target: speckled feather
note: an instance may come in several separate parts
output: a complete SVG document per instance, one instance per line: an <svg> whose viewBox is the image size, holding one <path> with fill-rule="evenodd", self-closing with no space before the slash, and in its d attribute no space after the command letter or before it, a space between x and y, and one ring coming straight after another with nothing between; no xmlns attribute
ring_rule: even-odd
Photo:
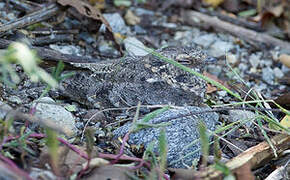
<svg viewBox="0 0 290 180"><path fill-rule="evenodd" d="M173 104L178 105L191 104L196 105L200 104L204 95L206 88L206 84L203 80L164 61L153 55L150 54L143 57L137 57L127 56L117 60L111 60L100 63L84 63L72 64L75 66L90 70L90 72L79 72L73 77L64 81L64 89L67 95L73 99L83 103L92 105L98 103L104 106L110 106L110 104L116 107L125 106L131 106L136 105L139 101L143 104ZM205 65L205 59L208 57L202 50L190 47L167 47L156 51L166 57L177 61L186 65L196 71L202 72Z"/></svg>

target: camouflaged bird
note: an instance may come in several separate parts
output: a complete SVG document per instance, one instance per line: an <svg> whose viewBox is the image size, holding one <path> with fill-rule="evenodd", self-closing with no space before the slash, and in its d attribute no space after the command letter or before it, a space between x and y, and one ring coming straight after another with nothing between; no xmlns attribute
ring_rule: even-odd
<svg viewBox="0 0 290 180"><path fill-rule="evenodd" d="M82 71L78 72L72 77L62 82L62 88L64 93L72 99L84 104L97 107L101 106L105 107L110 106L120 107L135 106L139 101L144 105L168 104L179 105L198 105L202 102L206 89L206 85L205 81L189 73L174 66L151 54L141 57L126 56L116 60L111 60L95 63L74 63L73 65L82 69L86 69L89 71ZM195 71L202 73L206 63L214 59L208 56L200 49L189 47L167 47L157 50L156 52L166 57L174 60L191 68Z"/></svg>

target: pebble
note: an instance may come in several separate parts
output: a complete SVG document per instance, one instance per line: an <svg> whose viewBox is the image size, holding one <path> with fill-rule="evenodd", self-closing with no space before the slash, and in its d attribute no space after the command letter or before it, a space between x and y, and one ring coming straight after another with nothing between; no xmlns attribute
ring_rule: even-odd
<svg viewBox="0 0 290 180"><path fill-rule="evenodd" d="M44 176L46 180L50 180L57 179L57 176L52 173L52 171L47 170L33 167L30 170L29 176L31 177L29 178L36 179L43 179Z"/></svg>
<svg viewBox="0 0 290 180"><path fill-rule="evenodd" d="M92 44L96 42L95 38L91 37L93 36L87 32L81 32L79 35L79 37L87 43L90 44Z"/></svg>
<svg viewBox="0 0 290 180"><path fill-rule="evenodd" d="M244 63L240 63L238 66L238 67L240 70L242 72L246 71L248 69L248 65Z"/></svg>
<svg viewBox="0 0 290 180"><path fill-rule="evenodd" d="M219 94L220 99L224 99L222 98L224 97L228 94L227 93L226 91L217 91L218 96Z"/></svg>
<svg viewBox="0 0 290 180"><path fill-rule="evenodd" d="M5 103L1 101L0 102L0 108L1 106L0 111L0 119L4 120L5 117L9 111L13 110L14 109Z"/></svg>
<svg viewBox="0 0 290 180"><path fill-rule="evenodd" d="M209 72L211 74L216 76L217 78L219 76L222 71L222 67L220 66L215 65L211 64L206 66L207 72Z"/></svg>
<svg viewBox="0 0 290 180"><path fill-rule="evenodd" d="M110 44L109 45L108 41L102 41L98 43L98 50L101 54L108 55L112 55L110 56L115 55L119 55L118 51Z"/></svg>
<svg viewBox="0 0 290 180"><path fill-rule="evenodd" d="M164 127L166 131L166 136L168 144L168 153L167 155L168 167L177 168L185 168L185 163L187 166L191 166L194 159L200 157L201 153L200 149L198 125L199 121L203 121L207 127L208 130L214 131L218 122L219 117L217 113L212 112L206 113L193 113L208 110L211 108L190 106L178 109L171 109L160 114L147 122L150 124L171 123L169 125ZM154 151L157 152L158 150L158 140L159 136L160 128L153 128L149 127L130 134L129 142L127 143L137 145L144 144L146 148L150 143L154 142ZM123 137L128 131L132 124L133 123L128 123L118 128L112 133L117 137ZM182 162L181 158L182 158L190 153L194 153L186 157ZM195 143L192 143L196 141L194 140L199 140ZM186 115L191 114L191 117Z"/></svg>
<svg viewBox="0 0 290 180"><path fill-rule="evenodd" d="M83 123L78 121L78 122L75 123L75 127L80 130L83 130L84 126L84 124Z"/></svg>
<svg viewBox="0 0 290 180"><path fill-rule="evenodd" d="M256 115L253 112L244 110L230 110L229 113L229 118L231 122L244 121L245 121L245 125L250 128L252 125L252 121L255 120Z"/></svg>
<svg viewBox="0 0 290 180"><path fill-rule="evenodd" d="M15 17L14 13L8 13L6 17L8 19L11 21L17 18Z"/></svg>
<svg viewBox="0 0 290 180"><path fill-rule="evenodd" d="M38 103L36 107L36 111L35 116L36 116L45 120L49 121L53 121L54 123L73 131L75 134L76 132L76 130L75 119L73 115L63 107L59 105L55 104L55 101L49 97L43 97L38 100Z"/></svg>
<svg viewBox="0 0 290 180"><path fill-rule="evenodd" d="M18 104L22 104L23 103L22 99L17 96L13 95L13 96L8 97L8 101L12 103Z"/></svg>
<svg viewBox="0 0 290 180"><path fill-rule="evenodd" d="M272 85L274 84L274 73L273 69L269 68L271 67L265 67L267 68L263 68L262 71L262 79L268 83Z"/></svg>
<svg viewBox="0 0 290 180"><path fill-rule="evenodd" d="M184 38L185 38L190 40L192 37L192 33L189 31L177 31L174 36L174 40L180 40Z"/></svg>
<svg viewBox="0 0 290 180"><path fill-rule="evenodd" d="M108 22L112 28L112 31L115 33L128 34L129 31L130 33L130 28L126 26L124 19L121 17L119 13L107 13L102 15L104 16L104 17ZM105 26L103 23L100 29L101 32L105 32Z"/></svg>
<svg viewBox="0 0 290 180"><path fill-rule="evenodd" d="M81 56L81 55L80 51L81 52L80 48L73 45L68 45L64 46L60 45L50 44L49 46L50 48L60 52L64 54L76 55Z"/></svg>
<svg viewBox="0 0 290 180"><path fill-rule="evenodd" d="M126 51L130 54L128 55L135 56L145 56L150 53L145 50L146 48L144 44L136 38L134 37L128 37L123 41L124 43L124 44Z"/></svg>
<svg viewBox="0 0 290 180"><path fill-rule="evenodd" d="M273 71L274 71L274 74L276 78L281 78L285 75L284 74L280 68L276 67L275 67Z"/></svg>
<svg viewBox="0 0 290 180"><path fill-rule="evenodd" d="M252 84L250 87L254 86L254 89L259 92L261 93L263 90L267 89L268 85L267 87L267 84L261 82L260 84Z"/></svg>
<svg viewBox="0 0 290 180"><path fill-rule="evenodd" d="M226 53L232 49L233 49L234 46L233 45L231 42L229 42L217 40L217 41L213 42L215 43L211 45L209 51L209 55L214 56L212 57L217 57L217 58L222 56L225 55L226 55Z"/></svg>
<svg viewBox="0 0 290 180"><path fill-rule="evenodd" d="M90 111L89 109L83 118L83 121L86 122L89 120L91 122L97 123L98 122L104 122L106 121L106 117L104 113L96 109L90 109Z"/></svg>
<svg viewBox="0 0 290 180"><path fill-rule="evenodd" d="M290 68L284 65L282 65L281 71L284 73L288 73L290 70Z"/></svg>
<svg viewBox="0 0 290 180"><path fill-rule="evenodd" d="M249 56L249 61L251 65L254 69L258 69L257 68L259 65L261 56L256 54L251 54L250 58Z"/></svg>
<svg viewBox="0 0 290 180"><path fill-rule="evenodd" d="M140 8L134 8L136 7L133 8L136 15L139 16L145 15L154 16L155 13L152 11L146 9Z"/></svg>
<svg viewBox="0 0 290 180"><path fill-rule="evenodd" d="M133 25L133 31L138 35L143 35L147 33L147 31L140 26L139 25L135 25L134 27Z"/></svg>
<svg viewBox="0 0 290 180"><path fill-rule="evenodd" d="M273 63L273 61L269 59L265 59L267 60L261 60L260 63L261 67L270 67Z"/></svg>
<svg viewBox="0 0 290 180"><path fill-rule="evenodd" d="M193 39L193 41L194 43L201 46L205 48L207 48L216 40L217 36L214 34L203 34L205 35L197 36Z"/></svg>
<svg viewBox="0 0 290 180"><path fill-rule="evenodd" d="M227 61L231 64L233 64L237 63L238 59L237 56L231 53L227 53L226 57Z"/></svg>
<svg viewBox="0 0 290 180"><path fill-rule="evenodd" d="M6 5L6 3L2 2L0 2L0 9L3 9Z"/></svg>

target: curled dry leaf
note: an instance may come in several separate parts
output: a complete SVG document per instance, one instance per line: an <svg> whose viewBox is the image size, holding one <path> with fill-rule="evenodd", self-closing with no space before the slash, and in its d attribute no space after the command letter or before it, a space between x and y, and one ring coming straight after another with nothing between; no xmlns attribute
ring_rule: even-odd
<svg viewBox="0 0 290 180"><path fill-rule="evenodd" d="M123 54L120 44L119 44L114 37L113 32L111 27L107 21L103 16L100 11L89 4L82 1L74 0L57 0L57 3L63 6L69 6L73 7L81 14L87 17L95 20L104 24L106 28L106 32L109 38L114 41L115 44L114 44L121 54Z"/></svg>
<svg viewBox="0 0 290 180"><path fill-rule="evenodd" d="M284 116L284 117L280 122L280 124L284 126L286 128L290 128L290 116L288 115Z"/></svg>
<svg viewBox="0 0 290 180"><path fill-rule="evenodd" d="M287 109L288 108L290 107L290 92L286 93L280 96L276 99L274 101L281 106ZM275 107L277 106L272 106Z"/></svg>
<svg viewBox="0 0 290 180"><path fill-rule="evenodd" d="M217 7L218 6L222 3L223 3L224 0L203 0L203 4L204 3L213 7Z"/></svg>
<svg viewBox="0 0 290 180"><path fill-rule="evenodd" d="M290 68L290 55L285 54L281 54L279 57L279 61L283 64L289 68Z"/></svg>
<svg viewBox="0 0 290 180"><path fill-rule="evenodd" d="M229 89L230 89L229 84L228 86L227 82L221 80L217 77L209 73L205 72L204 71L203 75L208 77L209 78L210 78L218 82L223 85ZM208 83L207 85L207 89L206 93L212 93L218 90L216 87Z"/></svg>
<svg viewBox="0 0 290 180"><path fill-rule="evenodd" d="M129 173L129 172L128 168L122 167L124 168L118 167L117 167L110 165L106 165L108 166L102 166L93 170L88 174L84 177L82 178L89 180L109 180L107 179L116 180L125 180L129 179L127 175L125 175Z"/></svg>
<svg viewBox="0 0 290 180"><path fill-rule="evenodd" d="M104 166L104 165L108 165L110 162L104 159L100 158L94 158L90 160L90 162L89 167L92 168ZM85 163L82 165L83 169L85 169L87 165L87 163Z"/></svg>
<svg viewBox="0 0 290 180"><path fill-rule="evenodd" d="M124 17L128 25L134 25L139 24L141 20L140 17L136 16L131 10L128 10L125 15L125 17Z"/></svg>
<svg viewBox="0 0 290 180"><path fill-rule="evenodd" d="M189 180L197 178L196 175L195 173L194 175L194 170L192 169L180 169L168 168L169 173L172 174L172 180Z"/></svg>

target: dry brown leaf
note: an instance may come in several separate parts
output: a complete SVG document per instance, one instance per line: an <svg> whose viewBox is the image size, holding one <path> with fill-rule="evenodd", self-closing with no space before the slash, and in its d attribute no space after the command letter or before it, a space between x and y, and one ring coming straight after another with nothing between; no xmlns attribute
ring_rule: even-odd
<svg viewBox="0 0 290 180"><path fill-rule="evenodd" d="M269 8L269 12L271 13L276 17L280 17L284 10L284 5L282 4L279 5L272 8Z"/></svg>
<svg viewBox="0 0 290 180"><path fill-rule="evenodd" d="M112 29L108 22L107 21L103 16L100 11L89 4L86 3L82 1L76 0L57 0L58 3L63 6L69 6L73 7L81 14L87 17L96 20L98 23L98 21L104 24L106 28L106 32L111 40L114 41L116 47L122 55L123 53L120 44L115 40Z"/></svg>
<svg viewBox="0 0 290 180"><path fill-rule="evenodd" d="M60 174L62 174L63 177L68 177L75 173L80 172L78 171L82 170L82 163L86 162L86 160L85 160L75 153L70 150L66 146L62 146L58 148L58 155L59 159L58 164L59 169L58 170ZM42 168L46 168L48 163L49 165L50 163L50 156L47 147L43 148L41 150L39 165Z"/></svg>
<svg viewBox="0 0 290 180"><path fill-rule="evenodd" d="M276 99L274 101L281 106L287 108L289 105L290 107L290 92L287 93L280 96Z"/></svg>
<svg viewBox="0 0 290 180"><path fill-rule="evenodd" d="M217 91L217 88L214 86L210 84L207 84L206 93L209 94Z"/></svg>
<svg viewBox="0 0 290 180"><path fill-rule="evenodd" d="M130 172L129 171L128 169L124 167L124 168L112 166L113 165L107 165L109 166L104 166L97 168L96 168L90 172L90 173L85 176L87 177L83 177L83 179L92 180L109 180L107 179L114 180L126 180L130 178L125 174Z"/></svg>
<svg viewBox="0 0 290 180"><path fill-rule="evenodd" d="M279 61L283 64L289 68L290 68L290 55L285 54L281 54L279 57Z"/></svg>
<svg viewBox="0 0 290 180"><path fill-rule="evenodd" d="M203 4L204 3L213 7L217 7L218 6L222 3L223 3L224 0L203 0Z"/></svg>
<svg viewBox="0 0 290 180"><path fill-rule="evenodd" d="M191 180L197 178L194 173L195 171L192 169L182 169L168 168L169 173L174 175L171 176L171 179L174 180Z"/></svg>
<svg viewBox="0 0 290 180"><path fill-rule="evenodd" d="M104 166L109 164L110 162L104 159L100 158L94 158L90 160L90 162L89 167L92 168ZM87 163L84 163L83 166L83 168L87 167Z"/></svg>
<svg viewBox="0 0 290 180"><path fill-rule="evenodd" d="M241 180L255 180L255 178L252 172L251 171L251 166L250 162L248 162L244 164L235 170L234 173L236 175L236 179Z"/></svg>
<svg viewBox="0 0 290 180"><path fill-rule="evenodd" d="M267 8L267 10L261 13L260 13L256 16L252 18L249 18L253 21L258 23L259 22L261 23L263 27L267 24L269 24L272 20L273 17L276 18L280 17L283 13L284 11L284 5L282 4L279 5L274 7L271 7Z"/></svg>
<svg viewBox="0 0 290 180"><path fill-rule="evenodd" d="M204 71L203 75L218 82L229 89L230 89L229 85L227 84L228 83L219 79L215 76L209 73L205 72ZM211 93L217 91L217 88L214 86L208 83L207 85L207 89L206 93Z"/></svg>
<svg viewBox="0 0 290 180"><path fill-rule="evenodd" d="M70 149L66 146L60 146L58 149L58 155L59 159L58 163L59 171L64 177L68 177L74 174L79 172L83 169L83 165L87 163L87 160L83 158L78 154ZM41 151L39 165L40 167L45 168L47 164L50 164L50 157L47 148L42 148ZM91 158L95 158L97 155L97 147L94 147L92 154L93 155L95 155ZM85 152L85 147L78 146L74 146L78 149L83 152ZM104 159L104 161L98 161L98 165L100 166L106 164ZM94 160L91 164L93 166L92 164L96 164Z"/></svg>

